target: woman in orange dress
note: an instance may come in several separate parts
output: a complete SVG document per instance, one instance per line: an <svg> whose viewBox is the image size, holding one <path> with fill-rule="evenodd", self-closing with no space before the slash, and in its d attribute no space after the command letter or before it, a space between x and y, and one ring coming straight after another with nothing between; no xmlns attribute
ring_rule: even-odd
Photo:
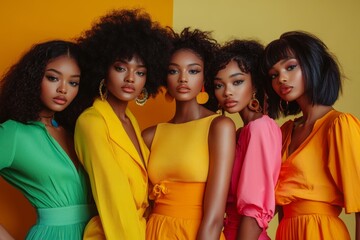
<svg viewBox="0 0 360 240"><path fill-rule="evenodd" d="M207 81L206 74L209 63L217 46L216 42L212 39L208 33L197 30L192 31L186 28L179 34L174 34L174 47L168 68L168 73L166 82L167 94L174 98L176 102L176 109L174 117L166 123L162 123L144 130L143 135L145 143L149 146L151 152L148 164L148 174L153 187L150 197L155 200L154 208L147 223L146 238L150 240L159 239L185 239L192 240L199 239L210 240L219 239L221 235L226 201L234 158L235 148L235 126L231 119L214 113L201 105L201 91Z"/></svg>
<svg viewBox="0 0 360 240"><path fill-rule="evenodd" d="M360 240L360 193L359 189L360 181L360 149L354 145L360 141L360 121L351 114L339 112L334 109L333 105L338 98L341 87L341 76L338 64L324 43L314 35L304 32L287 32L266 47L263 65L268 78L269 92L269 106L275 110L275 117L293 115L301 112L302 116L286 122L281 128L283 136L282 159L282 165L278 182L276 188L276 203L282 207L283 215L277 230L276 239L280 240L315 239L338 240L350 238L347 228L338 216L344 207L346 213L355 213L356 219L356 239Z"/></svg>

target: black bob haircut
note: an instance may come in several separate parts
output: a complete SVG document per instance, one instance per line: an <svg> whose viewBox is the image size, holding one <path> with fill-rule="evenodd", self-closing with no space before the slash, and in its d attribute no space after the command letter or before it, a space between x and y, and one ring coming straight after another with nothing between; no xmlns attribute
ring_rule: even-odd
<svg viewBox="0 0 360 240"><path fill-rule="evenodd" d="M280 106L282 100L274 91L271 85L271 81L268 72L272 66L282 59L292 58L296 58L300 65L305 83L305 93L313 105L319 104L320 105L332 106L338 98L339 94L342 89L341 73L339 65L336 58L328 49L324 42L312 34L302 31L290 31L281 35L279 39L273 41L266 46L262 66L262 70L266 77L266 87L269 98L269 112L273 113L273 117L277 118L281 115L285 116L297 114L301 112L300 106L294 101L288 103L287 106Z"/></svg>

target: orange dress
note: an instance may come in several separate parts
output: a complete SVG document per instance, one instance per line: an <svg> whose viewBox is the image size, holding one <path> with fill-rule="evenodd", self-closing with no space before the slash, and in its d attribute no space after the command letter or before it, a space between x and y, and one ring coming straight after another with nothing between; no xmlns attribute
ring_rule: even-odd
<svg viewBox="0 0 360 240"><path fill-rule="evenodd" d="M315 239L338 240L350 238L347 228L338 216L344 207L347 213L360 212L360 193L359 189L360 181L360 148L356 146L360 140L360 121L352 115L339 112L332 110L315 122L312 132L298 148L292 154L288 155L288 148L291 141L291 135L294 125L294 121L288 121L281 127L283 135L282 157L283 161L278 182L276 188L276 204L283 206L284 217L281 221L277 230L276 239L280 240Z"/></svg>
<svg viewBox="0 0 360 240"><path fill-rule="evenodd" d="M203 211L203 199L208 173L209 164L208 133L212 120L219 115L212 115L204 118L180 124L164 123L158 124L156 130L151 148L151 152L148 164L148 172L149 178L153 186L150 198L155 200L154 208L148 220L146 234L146 239L152 240L157 239L182 239L191 240L195 239L201 222Z"/></svg>

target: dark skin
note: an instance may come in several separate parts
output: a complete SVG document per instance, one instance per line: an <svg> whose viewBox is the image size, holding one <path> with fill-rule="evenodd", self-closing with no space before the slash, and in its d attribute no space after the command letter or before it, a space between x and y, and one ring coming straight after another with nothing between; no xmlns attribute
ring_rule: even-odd
<svg viewBox="0 0 360 240"><path fill-rule="evenodd" d="M79 164L76 153L75 153L73 137L69 132L61 126L53 126L52 121L55 113L63 111L73 100L76 96L78 92L78 87L80 80L80 71L75 60L65 55L56 58L48 62L41 84L41 93L40 98L44 107L39 114L39 119L46 127L49 134L56 140L72 161L76 168L80 165ZM66 99L66 101L59 104L59 99Z"/></svg>
<svg viewBox="0 0 360 240"><path fill-rule="evenodd" d="M204 215L198 233L197 239L219 239L222 228L228 189L234 156L235 142L235 127L233 121L225 117L220 116L212 121L209 133L209 151L210 159L209 172L204 199ZM175 123L180 123L200 119L212 115L214 113L197 104L195 99L190 103L181 103L177 104L176 113L174 117L168 122ZM142 135L146 144L150 148L156 130L156 126L154 126L144 130Z"/></svg>
<svg viewBox="0 0 360 240"><path fill-rule="evenodd" d="M307 100L305 99L301 99L297 101L302 109L303 116L296 121L295 121L290 143L288 151L289 151L289 155L298 149L300 145L304 142L311 132L316 121L333 109L331 106L315 105L306 104ZM356 211L355 216L355 239L360 240L360 213Z"/></svg>
<svg viewBox="0 0 360 240"><path fill-rule="evenodd" d="M208 139L209 149L209 169L204 198L203 203L203 217L197 235L197 240L219 240L223 225L223 220L228 192L235 151L235 126L232 120L223 116L219 116L212 121L209 131ZM203 82L203 62L194 52L181 49L173 54L170 65L174 71L168 75L168 92L174 93L176 102L176 108L174 117L168 122L173 123L183 123L207 117L214 114L196 102L196 95L200 92ZM142 134L145 142L150 149L152 142L156 129L156 125L144 130ZM175 89L180 85L187 85L191 90L186 94L178 94Z"/></svg>
<svg viewBox="0 0 360 240"><path fill-rule="evenodd" d="M109 96L107 100L113 109L115 113L121 122L128 136L133 144L144 164L145 167L145 163L143 158L140 147L135 131L131 122L129 118L126 116L125 111L127 107L128 103L128 102L121 101L112 95L110 93Z"/></svg>
<svg viewBox="0 0 360 240"><path fill-rule="evenodd" d="M240 219L240 222L237 234L237 240L246 239L251 240L249 239L257 240L259 237L262 231L262 229L258 224L255 218L242 215ZM244 125L248 124L250 122L262 117L263 115L262 113L258 113L250 110L246 107L241 111L239 113L244 123ZM241 127L240 129L237 131L241 131Z"/></svg>
<svg viewBox="0 0 360 240"><path fill-rule="evenodd" d="M251 102L253 93L257 91L253 82L251 73L242 72L237 62L231 60L224 68L217 72L214 82L215 86L216 86L215 95L219 103L224 110L230 113L238 113L243 121L244 125L247 125L251 122L262 117L263 115L260 111L256 112L248 107L248 103ZM239 218L239 223L237 231L236 239L257 240L262 232L262 228L258 224L255 218L244 215L240 215ZM235 104L225 104L230 100L237 103ZM237 132L238 137L243 128L239 128Z"/></svg>
<svg viewBox="0 0 360 240"><path fill-rule="evenodd" d="M237 238L238 240L245 239L258 239L262 231L262 230L259 226L255 218L242 215L240 219L240 222L237 234Z"/></svg>
<svg viewBox="0 0 360 240"><path fill-rule="evenodd" d="M74 145L73 136L67 132L64 128L60 126L58 127L54 127L51 123L51 119L45 119L41 118L40 121L44 123L49 134L56 140L72 161L75 167L78 168L79 164L76 153L75 152Z"/></svg>
<svg viewBox="0 0 360 240"><path fill-rule="evenodd" d="M273 88L278 95L287 101L296 101L299 105L303 116L299 118L294 121L294 128L291 135L291 141L288 150L289 155L295 152L307 138L311 132L313 128L316 121L321 118L327 113L334 108L331 106L321 105L317 104L313 105L309 98L301 87L301 83L304 84L304 80L302 76L301 69L298 65L295 59L284 59L275 64L272 69L276 69L276 70L272 84ZM288 96L281 96L279 88L282 84L288 84L292 86L296 86L295 90L300 89L300 91L295 92L297 96L287 99L285 98ZM355 225L356 229L355 230L356 240L360 240L360 213L356 211L355 216ZM285 68L289 62L295 66L290 68ZM279 216L279 220L281 220L281 216ZM270 70L269 73L273 74Z"/></svg>
<svg viewBox="0 0 360 240"><path fill-rule="evenodd" d="M0 223L0 239L5 240L14 240L14 239L4 228Z"/></svg>
<svg viewBox="0 0 360 240"><path fill-rule="evenodd" d="M132 142L140 157L145 167L145 161L143 158L138 140L133 126L125 111L128 105L128 102L135 99L141 92L145 84L146 80L146 68L140 58L135 55L133 58L127 61L127 60L116 61L116 62L109 66L107 77L105 85L107 86L108 92L108 96L107 101L110 105L117 116L121 122L128 136Z"/></svg>

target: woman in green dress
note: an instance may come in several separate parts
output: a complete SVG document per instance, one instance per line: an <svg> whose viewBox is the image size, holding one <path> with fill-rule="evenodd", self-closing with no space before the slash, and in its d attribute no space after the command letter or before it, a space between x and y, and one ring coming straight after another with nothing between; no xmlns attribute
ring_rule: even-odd
<svg viewBox="0 0 360 240"><path fill-rule="evenodd" d="M84 227L93 214L93 205L89 204L91 200L91 192L89 191L88 178L76 157L73 145L73 130L76 118L83 108L79 98L80 93L81 53L77 45L70 42L57 40L37 44L32 48L6 73L1 81L0 96L0 175L9 183L20 190L36 209L37 213L37 222L28 233L26 239L55 239L78 240L82 239Z"/></svg>

